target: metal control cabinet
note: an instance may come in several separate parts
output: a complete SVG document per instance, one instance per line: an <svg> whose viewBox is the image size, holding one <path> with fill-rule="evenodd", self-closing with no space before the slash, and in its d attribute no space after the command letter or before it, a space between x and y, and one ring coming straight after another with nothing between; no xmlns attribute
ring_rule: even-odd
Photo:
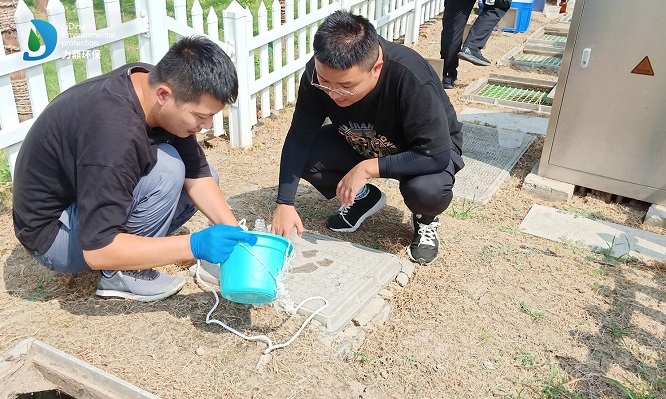
<svg viewBox="0 0 666 399"><path fill-rule="evenodd" d="M538 173L541 176L569 183L666 206L666 41L666 4L660 0L577 0L571 23Z"/></svg>

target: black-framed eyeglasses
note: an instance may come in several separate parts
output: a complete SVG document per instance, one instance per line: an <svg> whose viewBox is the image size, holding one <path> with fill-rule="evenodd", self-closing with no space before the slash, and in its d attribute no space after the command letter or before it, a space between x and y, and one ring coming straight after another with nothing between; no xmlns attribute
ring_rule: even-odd
<svg viewBox="0 0 666 399"><path fill-rule="evenodd" d="M372 71L372 69L368 72L363 80L358 84L353 92L343 89L337 89L339 88L334 89L314 82L314 78L317 72L315 68L317 67L313 68L313 72L311 80L311 85L327 93L333 92L342 96L351 97L355 95Z"/></svg>

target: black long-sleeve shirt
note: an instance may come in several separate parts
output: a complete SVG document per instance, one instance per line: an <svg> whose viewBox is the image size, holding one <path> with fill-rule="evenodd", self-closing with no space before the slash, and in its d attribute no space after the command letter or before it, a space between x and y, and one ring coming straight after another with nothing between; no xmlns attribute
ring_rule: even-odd
<svg viewBox="0 0 666 399"><path fill-rule="evenodd" d="M376 87L362 99L347 107L338 107L328 94L310 85L314 67L314 59L309 61L301 80L295 112L282 151L277 203L294 204L296 191L308 154L318 130L327 116L355 151L367 158L378 158L380 177L393 177L436 173L444 170L450 162L450 152L452 147L458 154L462 153L462 127L436 73L423 57L408 47L380 39L384 63ZM457 156L455 162L462 162ZM463 168L461 163L456 169Z"/></svg>

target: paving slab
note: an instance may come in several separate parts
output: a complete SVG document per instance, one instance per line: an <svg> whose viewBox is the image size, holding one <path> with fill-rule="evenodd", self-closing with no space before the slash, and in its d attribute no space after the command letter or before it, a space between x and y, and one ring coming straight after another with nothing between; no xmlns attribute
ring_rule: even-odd
<svg viewBox="0 0 666 399"><path fill-rule="evenodd" d="M291 263L291 268L285 278L285 284L295 305L312 296L321 296L327 299L329 306L313 318L318 321L330 332L336 332L349 323L371 299L378 295L384 287L395 278L402 268L402 261L395 255L319 234L305 231L301 238L294 234L290 238L294 246L295 256ZM308 316L321 307L322 301L310 301L300 309L299 313Z"/></svg>
<svg viewBox="0 0 666 399"><path fill-rule="evenodd" d="M511 171L517 162L534 140L534 135L526 134L521 146L515 149L500 147L497 129L473 124L463 124L463 159L466 165L456 176L456 182L453 189L456 198L472 201L478 204L486 204L509 176Z"/></svg>
<svg viewBox="0 0 666 399"><path fill-rule="evenodd" d="M319 322L331 333L336 332L346 325L376 296L380 296L385 286L396 278L403 268L409 269L412 263L399 258L395 255L312 232L305 231L301 238L294 233L290 236L294 249L295 255L290 264L290 270L285 276L284 282L295 307L309 297L320 296L326 298L330 305L315 316L314 320ZM202 260L198 276L206 283L219 286L220 268L218 264L213 264ZM319 300L312 300L303 305L297 313L308 316L321 307L324 303ZM196 265L181 274L194 277L198 269Z"/></svg>
<svg viewBox="0 0 666 399"><path fill-rule="evenodd" d="M466 107L458 116L459 121L465 123L470 123L480 125L488 125L515 130L519 128L529 133L541 135L546 135L549 118L533 117L507 112L501 112L497 111L480 109L472 107Z"/></svg>
<svg viewBox="0 0 666 399"><path fill-rule="evenodd" d="M666 236L605 221L584 218L575 216L556 209L540 205L533 205L525 218L519 226L520 230L529 234L559 242L578 243L594 249L600 248L605 249L612 246L611 255L616 257L625 256L645 257L661 261L666 261Z"/></svg>

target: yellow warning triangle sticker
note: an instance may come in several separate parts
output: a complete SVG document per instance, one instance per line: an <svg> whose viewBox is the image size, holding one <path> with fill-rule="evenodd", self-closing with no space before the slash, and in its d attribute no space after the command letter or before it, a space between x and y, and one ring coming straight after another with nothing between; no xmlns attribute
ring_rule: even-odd
<svg viewBox="0 0 666 399"><path fill-rule="evenodd" d="M636 74L646 75L650 76L654 76L654 72L648 56L645 56L640 62L631 72L631 73Z"/></svg>

